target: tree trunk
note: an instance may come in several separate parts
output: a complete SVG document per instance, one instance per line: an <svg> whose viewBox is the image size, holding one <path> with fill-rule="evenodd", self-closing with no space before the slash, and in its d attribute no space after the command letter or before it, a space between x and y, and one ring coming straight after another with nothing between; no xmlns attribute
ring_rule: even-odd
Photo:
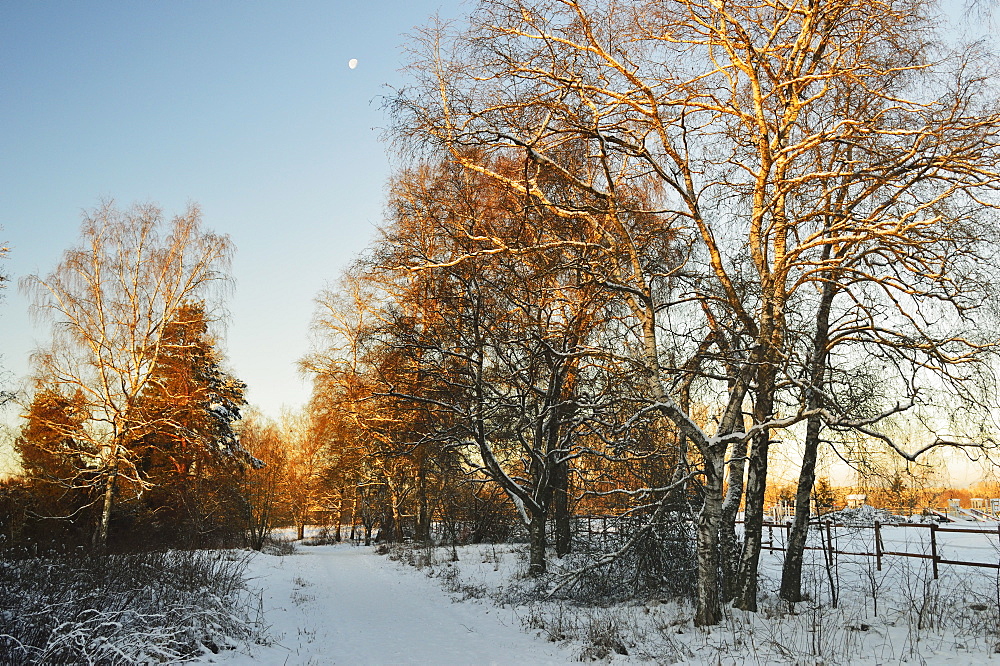
<svg viewBox="0 0 1000 666"><path fill-rule="evenodd" d="M116 488L118 465L117 460L110 471L106 482L99 528L96 536L95 543L96 548L103 551L106 548L113 503L113 499Z"/></svg>
<svg viewBox="0 0 1000 666"><path fill-rule="evenodd" d="M744 544L737 577L737 589L734 605L742 610L757 611L758 572L762 533L770 438L771 432L767 427L755 434L749 457L744 517ZM756 424L765 423L772 417L775 370L773 365L767 365L761 373L754 409Z"/></svg>
<svg viewBox="0 0 1000 666"><path fill-rule="evenodd" d="M350 540L353 541L356 539L357 522L359 501L359 495L357 487L354 487L351 514L351 521Z"/></svg>
<svg viewBox="0 0 1000 666"><path fill-rule="evenodd" d="M414 538L418 541L426 543L430 541L431 526L431 518L429 508L427 485L426 462L422 456L417 471L417 513Z"/></svg>
<svg viewBox="0 0 1000 666"><path fill-rule="evenodd" d="M390 509L383 511L379 524L379 531L375 539L377 543L394 543L399 541L396 538L396 526L394 518L394 511Z"/></svg>
<svg viewBox="0 0 1000 666"><path fill-rule="evenodd" d="M767 458L771 431L765 430L755 435L749 462L744 519L744 544L737 575L737 586L734 605L742 610L757 611L757 578L760 554L767 473Z"/></svg>
<svg viewBox="0 0 1000 666"><path fill-rule="evenodd" d="M546 572L546 559L545 555L546 543L546 536L545 532L546 520L545 512L532 512L530 516L529 529L530 551L528 575L534 577L541 575Z"/></svg>
<svg viewBox="0 0 1000 666"><path fill-rule="evenodd" d="M802 600L801 579L809 519L811 515L811 497L816 477L815 473L822 426L821 417L817 414L808 418L804 449L803 460L797 485L795 515L788 542L783 565L780 595L785 601L796 602ZM810 410L818 409L822 404L823 381L827 364L829 340L829 318L833 300L837 292L837 288L831 279L824 282L821 299L817 312L817 327L814 343L809 385L806 392L806 407Z"/></svg>
<svg viewBox="0 0 1000 666"><path fill-rule="evenodd" d="M344 498L342 492L338 494L338 501L336 517L335 540L338 543L342 541L342 526L343 518Z"/></svg>
<svg viewBox="0 0 1000 666"><path fill-rule="evenodd" d="M782 572L780 598L790 602L802 601L801 586L802 567L811 511L811 495L815 481L815 471L818 454L821 421L818 415L808 419L804 456L797 485L795 514L786 549Z"/></svg>
<svg viewBox="0 0 1000 666"><path fill-rule="evenodd" d="M719 578L719 531L721 515L724 460L724 447L722 451L714 450L711 456L706 456L704 462L705 477L704 494L704 502L698 518L697 530L698 544L697 565L698 569L697 584L697 606L695 620L695 626L713 626L721 621Z"/></svg>
<svg viewBox="0 0 1000 666"><path fill-rule="evenodd" d="M568 461L562 461L554 466L554 499L555 541L556 555L561 558L570 553L572 548L571 537L571 518L569 504L569 476Z"/></svg>
<svg viewBox="0 0 1000 666"><path fill-rule="evenodd" d="M395 543L403 543L403 530L402 517L399 510L401 502L395 491L391 489L390 493L392 528L391 540Z"/></svg>
<svg viewBox="0 0 1000 666"><path fill-rule="evenodd" d="M303 520L298 522L297 527L297 540L301 541L304 540L305 522Z"/></svg>
<svg viewBox="0 0 1000 666"><path fill-rule="evenodd" d="M737 562L740 556L735 525L743 496L747 443L745 439L741 439L733 448L730 455L728 486L722 505L720 519L720 567L722 575L721 586L722 600L727 601L732 600L736 593L736 582Z"/></svg>
<svg viewBox="0 0 1000 666"><path fill-rule="evenodd" d="M185 503L191 523L189 538L189 548L200 548L204 546L203 540L206 530L203 512L203 506L204 500L201 485L201 467L197 455L195 455L187 472L182 472L180 483L183 495L186 499ZM184 494L183 490L189 491Z"/></svg>

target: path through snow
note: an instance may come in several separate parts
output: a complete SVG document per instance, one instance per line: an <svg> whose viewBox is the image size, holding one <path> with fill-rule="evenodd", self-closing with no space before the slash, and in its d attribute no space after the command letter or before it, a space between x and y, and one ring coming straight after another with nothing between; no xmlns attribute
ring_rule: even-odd
<svg viewBox="0 0 1000 666"><path fill-rule="evenodd" d="M269 646L250 646L205 658L216 663L317 664L566 664L575 661L568 651L525 633L513 611L489 603L454 603L436 581L372 553L370 549L344 545L300 547L296 554L283 557L256 554L246 570L252 586L262 588L265 620L276 643Z"/></svg>

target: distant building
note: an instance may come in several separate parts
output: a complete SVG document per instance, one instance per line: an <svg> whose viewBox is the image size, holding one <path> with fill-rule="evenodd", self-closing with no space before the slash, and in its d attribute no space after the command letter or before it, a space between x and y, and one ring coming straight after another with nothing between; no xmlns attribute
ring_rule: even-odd
<svg viewBox="0 0 1000 666"><path fill-rule="evenodd" d="M990 514L996 516L1000 515L1000 498L971 498L971 508L975 511Z"/></svg>

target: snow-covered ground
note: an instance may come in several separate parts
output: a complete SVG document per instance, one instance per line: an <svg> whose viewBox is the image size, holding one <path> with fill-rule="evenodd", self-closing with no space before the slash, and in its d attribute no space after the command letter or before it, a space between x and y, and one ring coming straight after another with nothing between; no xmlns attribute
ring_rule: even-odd
<svg viewBox="0 0 1000 666"><path fill-rule="evenodd" d="M879 572L873 558L842 556L829 568L821 551L808 551L806 592L814 600L801 603L792 611L777 598L782 553L762 554L760 613L729 610L723 623L706 631L693 627L691 605L648 596L624 604L596 606L545 596L557 579L527 579L522 545L459 547L459 562L451 562L451 549L395 548L387 555L353 545L299 546L293 556L256 555L249 565L250 586L261 587L264 617L274 642L205 657L210 662L275 664L555 664L594 660L606 663L757 664L914 664L943 665L1000 663L1000 577L996 570L942 565L940 578L934 581L928 560L886 556ZM996 562L1000 546L995 536L954 534L938 543L948 558ZM885 530L886 549L924 552L921 530ZM840 549L868 550L871 530L841 530L836 537ZM558 570L561 561L552 558L552 569Z"/></svg>
<svg viewBox="0 0 1000 666"><path fill-rule="evenodd" d="M238 650L207 656L204 661L217 663L302 664L457 664L571 664L574 655L562 646L539 640L524 631L514 610L489 603L458 603L431 577L374 553L373 549L349 545L299 546L296 554L285 556L256 554L246 570L250 586L262 588L262 610L273 642L269 645L247 645Z"/></svg>

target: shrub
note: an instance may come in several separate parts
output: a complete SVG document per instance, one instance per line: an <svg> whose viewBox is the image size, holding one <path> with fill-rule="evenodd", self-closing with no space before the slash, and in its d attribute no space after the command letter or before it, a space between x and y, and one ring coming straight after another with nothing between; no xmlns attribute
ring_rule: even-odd
<svg viewBox="0 0 1000 666"><path fill-rule="evenodd" d="M205 653L235 647L236 642L261 638L259 621L251 617L252 600L246 592L243 577L247 555L207 551L166 551L98 556L80 551L31 557L15 557L8 551L0 561L0 652L12 663L95 663L122 664L183 661Z"/></svg>
<svg viewBox="0 0 1000 666"><path fill-rule="evenodd" d="M581 601L604 603L646 596L665 596L673 598L692 598L696 592L695 587L697 565L693 524L678 512L649 527L643 518L619 518L608 521L608 533L600 535L600 549L582 542L568 561L566 569L579 571L574 583L566 589L566 595ZM618 551L631 541L633 545L611 562L599 564L606 554Z"/></svg>

